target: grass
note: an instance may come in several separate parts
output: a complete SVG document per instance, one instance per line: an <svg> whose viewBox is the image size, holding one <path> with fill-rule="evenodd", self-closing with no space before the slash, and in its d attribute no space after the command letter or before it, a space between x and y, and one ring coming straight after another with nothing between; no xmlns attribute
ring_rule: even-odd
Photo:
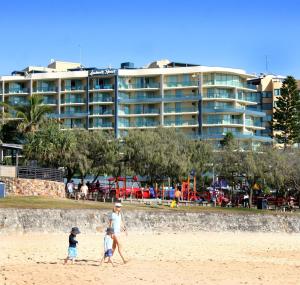
<svg viewBox="0 0 300 285"><path fill-rule="evenodd" d="M15 196L12 196L0 199L0 208L8 208L31 209L86 209L105 210L112 209L113 204L108 203L89 201L78 201L67 199L35 196L19 197ZM210 213L251 214L292 214L290 213L282 213L273 211L259 210L254 208L250 209L246 208L226 208L216 207L216 208L201 206L182 206L178 208L170 208L169 206L159 205L156 206L152 205L146 205L142 203L140 204L124 202L124 210L134 210L153 211L176 212Z"/></svg>

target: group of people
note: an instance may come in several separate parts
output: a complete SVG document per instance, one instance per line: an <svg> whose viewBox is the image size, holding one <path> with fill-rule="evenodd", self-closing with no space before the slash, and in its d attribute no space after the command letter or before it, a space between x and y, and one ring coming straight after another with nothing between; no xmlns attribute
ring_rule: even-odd
<svg viewBox="0 0 300 285"><path fill-rule="evenodd" d="M123 244L122 239L123 232L127 233L122 213L121 211L122 205L119 201L118 203L115 203L113 210L109 218L109 222L105 233L104 240L104 244L103 242L104 248L102 257L100 260L100 266L103 262L111 263L114 267L114 263L112 258L114 254L116 249L117 249L120 256L124 264L127 263L125 259L122 252L123 248ZM70 260L73 264L77 257L77 248L78 242L76 238L77 235L81 233L78 227L72 227L69 237L69 241L68 254L64 262L66 265Z"/></svg>
<svg viewBox="0 0 300 285"><path fill-rule="evenodd" d="M78 184L76 190L76 186L73 180L72 180L68 182L66 186L66 193L68 198L75 198L75 200L79 200L81 199L86 200L88 199L89 189L89 182L86 183L84 182Z"/></svg>

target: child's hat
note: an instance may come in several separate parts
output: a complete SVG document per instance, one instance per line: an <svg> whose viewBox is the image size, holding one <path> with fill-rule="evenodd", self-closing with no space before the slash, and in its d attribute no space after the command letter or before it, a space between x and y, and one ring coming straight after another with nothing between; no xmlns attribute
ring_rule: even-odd
<svg viewBox="0 0 300 285"><path fill-rule="evenodd" d="M122 204L120 202L116 202L118 203L115 203L115 207L122 207Z"/></svg>
<svg viewBox="0 0 300 285"><path fill-rule="evenodd" d="M114 229L112 227L108 227L106 231L107 234L114 234Z"/></svg>
<svg viewBox="0 0 300 285"><path fill-rule="evenodd" d="M80 234L80 231L78 227L73 227L71 231L71 233L76 234Z"/></svg>

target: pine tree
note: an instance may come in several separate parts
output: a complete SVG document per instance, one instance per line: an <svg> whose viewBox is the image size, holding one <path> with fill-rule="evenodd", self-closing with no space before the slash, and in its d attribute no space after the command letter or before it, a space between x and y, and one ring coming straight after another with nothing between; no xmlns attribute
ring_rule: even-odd
<svg viewBox="0 0 300 285"><path fill-rule="evenodd" d="M287 76L282 85L281 91L281 95L276 103L275 111L273 117L272 125L273 131L277 132L275 136L279 143L284 143L284 149L286 149L288 145L291 145L299 141L300 133L299 118L297 110L299 105L299 93L297 89L297 83L293 76Z"/></svg>

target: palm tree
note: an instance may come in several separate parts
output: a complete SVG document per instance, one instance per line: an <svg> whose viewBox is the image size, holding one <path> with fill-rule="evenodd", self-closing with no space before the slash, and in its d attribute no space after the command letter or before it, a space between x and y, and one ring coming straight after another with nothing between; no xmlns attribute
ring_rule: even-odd
<svg viewBox="0 0 300 285"><path fill-rule="evenodd" d="M39 128L40 124L45 121L45 115L52 112L52 108L49 106L43 105L43 99L40 95L34 94L27 99L29 100L25 104L16 106L5 103L4 102L0 103L0 106L2 106L10 111L13 111L16 115L16 119L19 119L18 128L19 131L25 133L31 132L35 132Z"/></svg>

